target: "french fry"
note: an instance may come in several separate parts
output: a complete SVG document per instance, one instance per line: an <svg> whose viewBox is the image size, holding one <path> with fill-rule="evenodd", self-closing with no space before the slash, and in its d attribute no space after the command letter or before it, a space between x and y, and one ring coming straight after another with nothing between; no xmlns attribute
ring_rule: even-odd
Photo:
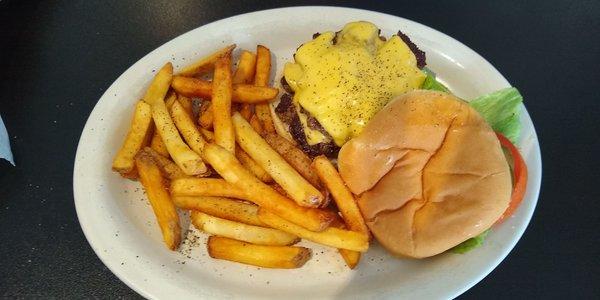
<svg viewBox="0 0 600 300"><path fill-rule="evenodd" d="M189 76L193 76L200 75L204 73L209 72L214 69L214 65L217 60L224 55L230 54L236 46L235 44L231 44L207 56L202 58L191 64L187 66L178 73L178 75Z"/></svg>
<svg viewBox="0 0 600 300"><path fill-rule="evenodd" d="M194 118L193 107L193 101L191 98L183 96L184 95L178 95L177 97L177 101L188 114L190 116L190 120Z"/></svg>
<svg viewBox="0 0 600 300"><path fill-rule="evenodd" d="M152 129L152 113L151 106L141 100L136 104L133 119L129 131L122 146L113 160L112 169L122 174L130 174L128 178L131 178L131 173L135 166L135 155L148 143Z"/></svg>
<svg viewBox="0 0 600 300"><path fill-rule="evenodd" d="M222 197L198 196L173 196L172 199L175 205L180 208L199 211L210 215L229 220L257 226L268 227L268 226L260 221L257 214L258 208L256 205L228 198Z"/></svg>
<svg viewBox="0 0 600 300"><path fill-rule="evenodd" d="M311 250L303 247L289 246L271 246L255 245L222 237L212 236L208 238L207 249L210 257L217 259L221 259L260 267L286 269L300 268L311 258L312 254Z"/></svg>
<svg viewBox="0 0 600 300"><path fill-rule="evenodd" d="M171 180L188 177L171 159L162 155L156 151L151 148L147 147L141 150L151 157L155 163L160 169L164 175Z"/></svg>
<svg viewBox="0 0 600 300"><path fill-rule="evenodd" d="M313 231L321 231L328 227L330 223L334 220L335 215L328 211L312 208L302 207L277 192L254 176L238 162L235 156L222 147L215 144L207 144L204 150L204 157L219 174L228 182L242 190L244 199L252 202L271 211L292 222Z"/></svg>
<svg viewBox="0 0 600 300"><path fill-rule="evenodd" d="M348 229L362 233L369 236L369 231L364 219L356 203L354 196L346 186L336 169L325 156L320 156L314 159L313 166L320 179L330 191Z"/></svg>
<svg viewBox="0 0 600 300"><path fill-rule="evenodd" d="M213 121L214 119L211 102L207 101L203 101L201 105L200 104L200 109L198 119L199 124L202 128L207 129L212 129L213 127Z"/></svg>
<svg viewBox="0 0 600 300"><path fill-rule="evenodd" d="M286 220L265 208L260 207L258 213L259 219L271 227L320 244L336 248L340 248L355 251L364 252L368 250L369 244L369 240L367 235L357 232L336 228L332 226L329 227L320 232L311 231L298 225Z"/></svg>
<svg viewBox="0 0 600 300"><path fill-rule="evenodd" d="M250 225L221 218L213 216L197 211L191 211L191 218L192 223L197 229L207 233L219 236L226 237L246 242L260 245L283 246L291 245L296 243L300 240L295 236L276 229Z"/></svg>
<svg viewBox="0 0 600 300"><path fill-rule="evenodd" d="M201 154L206 142L204 138L196 126L189 112L184 107L178 99L173 105L171 111L171 116L173 120L175 125L184 139L192 150L197 153Z"/></svg>
<svg viewBox="0 0 600 300"><path fill-rule="evenodd" d="M257 133L262 136L265 132L260 120L258 118L256 115L252 115L250 120L249 122L252 127L256 133L257 131Z"/></svg>
<svg viewBox="0 0 600 300"><path fill-rule="evenodd" d="M153 106L160 101L163 104L172 81L173 68L172 64L169 62L164 65L154 77L143 98L145 102Z"/></svg>
<svg viewBox="0 0 600 300"><path fill-rule="evenodd" d="M167 149L158 132L156 131L155 130L150 143L150 147L155 151L161 155L165 157L169 157L169 154Z"/></svg>
<svg viewBox="0 0 600 300"><path fill-rule="evenodd" d="M203 135L207 142L212 142L214 139L214 133L211 131L201 127L199 129L202 135Z"/></svg>
<svg viewBox="0 0 600 300"><path fill-rule="evenodd" d="M315 187L319 187L320 185L319 178L316 172L311 166L312 160L301 150L285 138L275 133L268 133L263 136L266 142L276 151L296 170Z"/></svg>
<svg viewBox="0 0 600 300"><path fill-rule="evenodd" d="M272 177L274 181L278 183L296 203L302 206L311 207L318 207L324 199L322 193L313 186L303 177L278 153L257 133L253 130L251 126L240 114L236 112L233 117L233 123L235 130L235 136L238 143L242 149Z"/></svg>
<svg viewBox="0 0 600 300"><path fill-rule="evenodd" d="M240 110L240 114L248 121L250 121L253 115L253 105L251 104L242 104L242 106Z"/></svg>
<svg viewBox="0 0 600 300"><path fill-rule="evenodd" d="M231 97L232 93L231 62L231 55L224 55L215 64L214 80L213 84L212 99L213 124L215 137L214 142L223 147L232 153L235 153L235 134L231 118Z"/></svg>
<svg viewBox="0 0 600 300"><path fill-rule="evenodd" d="M179 217L167 191L164 180L158 167L150 157L146 155L138 155L136 158L136 166L140 176L140 180L145 190L156 217L162 233L164 242L169 249L174 250L178 247L181 241L181 230L179 221Z"/></svg>
<svg viewBox="0 0 600 300"><path fill-rule="evenodd" d="M271 67L271 54L269 49L259 44L257 47L256 69L254 85L262 87L268 86L269 81L270 77ZM263 103L261 104L257 104L255 108L255 112L262 124L264 129L268 133L275 133L275 127L272 118L270 109L268 103Z"/></svg>
<svg viewBox="0 0 600 300"><path fill-rule="evenodd" d="M157 130L154 130L154 131L151 142L150 143L150 147L157 152L166 157L170 157L170 156L167 149L165 144L164 143ZM167 94L167 99L165 102L166 107L170 111L173 104L176 100L177 98L176 94L172 93L171 94Z"/></svg>
<svg viewBox="0 0 600 300"><path fill-rule="evenodd" d="M246 193L241 189L223 179L211 178L194 178L191 177L187 178L183 178L171 181L170 193L174 196L212 196L233 198L247 200Z"/></svg>
<svg viewBox="0 0 600 300"><path fill-rule="evenodd" d="M339 248L338 251L350 269L354 269L356 267L360 260L361 256L361 252L353 251Z"/></svg>
<svg viewBox="0 0 600 300"><path fill-rule="evenodd" d="M236 146L236 156L241 163L249 170L259 179L264 182L272 182L273 180L271 176L258 164L243 150Z"/></svg>
<svg viewBox="0 0 600 300"><path fill-rule="evenodd" d="M240 58L238 62L238 67L233 76L233 84L242 83L251 83L253 82L256 64L256 55L249 51L243 50L241 53Z"/></svg>
<svg viewBox="0 0 600 300"><path fill-rule="evenodd" d="M163 102L159 102L152 106L152 113L156 128L165 144L170 155L180 168L188 175L196 175L208 173L208 170L198 153L191 150L188 145L184 143Z"/></svg>
<svg viewBox="0 0 600 300"><path fill-rule="evenodd" d="M275 99L279 92L278 89L270 87L261 87L248 84L234 84L232 87L232 101L238 103L246 103L251 104L262 103ZM196 97L208 100L212 98L213 83L205 80L194 78L178 76L174 76L171 84L172 88L179 94L192 98Z"/></svg>

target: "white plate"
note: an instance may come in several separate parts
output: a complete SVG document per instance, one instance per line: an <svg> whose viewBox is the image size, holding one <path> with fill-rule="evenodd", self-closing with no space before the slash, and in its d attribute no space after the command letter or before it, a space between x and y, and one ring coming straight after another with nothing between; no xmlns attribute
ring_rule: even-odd
<svg viewBox="0 0 600 300"><path fill-rule="evenodd" d="M276 80L280 78L281 68L301 43L310 39L313 33L340 29L347 21L368 20L378 25L386 37L402 29L426 53L428 66L459 96L468 99L511 85L496 69L474 51L448 36L423 25L395 16L355 9L327 7L297 7L261 11L228 18L197 28L174 39L148 54L123 73L108 89L100 99L91 114L82 133L77 152L73 178L75 203L81 226L92 248L109 269L130 287L145 297L158 299L213 298L324 298L361 297L426 299L455 297L478 282L500 263L521 237L534 211L539 191L541 176L541 160L538 140L531 120L523 106L521 149L528 166L530 179L524 201L514 217L495 228L482 247L464 255L446 254L423 260L406 260L393 258L375 244L365 256L355 271L347 269L336 251L305 242L314 250L314 256L304 267L294 270L280 270L262 269L208 258L205 247L205 235L194 231L178 253L166 250L150 207L138 183L123 179L110 170L111 161L125 136L135 103L142 95L156 70L167 61L172 61L177 68L226 44L237 43L239 48L254 49L258 43L267 45L275 55Z"/></svg>

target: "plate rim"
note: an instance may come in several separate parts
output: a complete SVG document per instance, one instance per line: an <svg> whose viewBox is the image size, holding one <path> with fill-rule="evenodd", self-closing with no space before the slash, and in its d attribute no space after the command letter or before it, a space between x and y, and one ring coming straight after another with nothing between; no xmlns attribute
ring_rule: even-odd
<svg viewBox="0 0 600 300"><path fill-rule="evenodd" d="M497 73L508 87L511 83L487 60L478 53L460 41L436 29L418 22L402 17L382 12L356 8L336 6L289 6L248 12L213 21L191 29L163 43L133 63L115 79L100 97L89 114L78 141L73 170L73 197L78 220L87 241L96 255L107 268L118 278L130 288L145 298L154 298L153 294L123 272L118 271L116 263L111 262L108 256L102 254L93 235L89 224L80 218L82 208L77 199L84 196L79 196L78 185L79 180L76 174L80 167L78 163L82 155L80 151L84 135L91 124L90 120L98 106L99 101L104 98L115 85L138 64L167 45L185 38L198 29L245 16L246 17L253 14L270 13L300 9L323 9L360 12L379 15L389 18L394 18L435 32L459 44L476 57ZM524 216L525 222L515 233L509 247L499 255L497 259L486 268L482 268L478 275L473 277L460 288L449 291L448 298L454 298L464 293L486 277L508 256L515 246L519 242L530 223L538 203L542 176L542 158L538 136L533 121L525 107L522 112L531 120L532 134L535 140L532 150L534 154L539 156L539 160L536 160L536 167L539 171L539 176L535 178L530 178L532 193L531 201L533 201L530 212Z"/></svg>

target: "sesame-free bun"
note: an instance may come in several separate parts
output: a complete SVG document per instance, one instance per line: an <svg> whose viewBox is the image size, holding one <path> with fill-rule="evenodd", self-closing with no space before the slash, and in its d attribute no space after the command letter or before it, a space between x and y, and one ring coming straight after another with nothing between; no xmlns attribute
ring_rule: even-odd
<svg viewBox="0 0 600 300"><path fill-rule="evenodd" d="M507 208L510 200L512 184L509 167L496 135L480 114L459 98L442 92L418 90L403 95L395 99L374 116L361 134L345 144L339 152L338 161L340 174L352 192L358 195L358 205L376 239L390 252L398 256L421 258L432 256L445 251L491 227Z"/></svg>

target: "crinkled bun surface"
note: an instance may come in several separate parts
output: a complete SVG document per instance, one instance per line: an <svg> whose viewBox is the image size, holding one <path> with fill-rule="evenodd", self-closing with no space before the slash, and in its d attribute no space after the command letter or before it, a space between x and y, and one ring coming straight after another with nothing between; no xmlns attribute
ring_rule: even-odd
<svg viewBox="0 0 600 300"><path fill-rule="evenodd" d="M429 257L445 251L491 227L509 205L512 187L509 167L498 140L492 129L479 114L465 102L454 96L440 92L417 90L403 95L395 99L374 116L361 134L348 142L341 148L338 158L339 171L351 191L358 195L358 204L373 234L380 243L394 255L418 258Z"/></svg>

